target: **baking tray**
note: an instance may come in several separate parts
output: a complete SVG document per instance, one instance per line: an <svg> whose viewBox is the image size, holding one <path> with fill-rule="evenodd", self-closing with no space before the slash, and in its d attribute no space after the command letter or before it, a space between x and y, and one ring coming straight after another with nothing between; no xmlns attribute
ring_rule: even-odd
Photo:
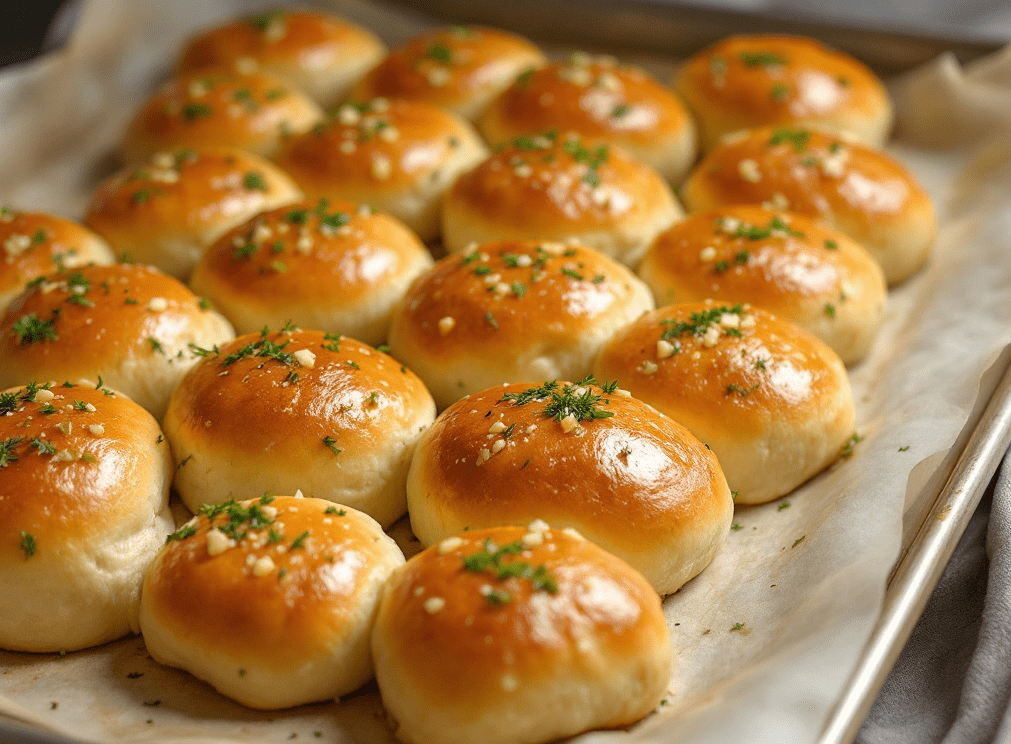
<svg viewBox="0 0 1011 744"><path fill-rule="evenodd" d="M760 14L637 1L616 3L580 2L576 14L572 4L553 0L514 0L510 3L402 0L394 5L419 11L432 18L495 25L527 35L540 42L683 58L722 36L741 31L776 31L812 36L857 56L883 74L890 75L909 70L947 51L964 63L996 51L1001 44L995 39L945 37L920 30L890 30ZM840 744L853 740L871 702L903 646L980 498L1011 441L1011 354L1003 353L980 383L980 402L946 459L941 463L927 487L937 492L928 509L908 520L903 529L901 557L889 579L883 613L844 692L819 739L822 744ZM73 740L7 718L0 722L0 741L48 744Z"/></svg>

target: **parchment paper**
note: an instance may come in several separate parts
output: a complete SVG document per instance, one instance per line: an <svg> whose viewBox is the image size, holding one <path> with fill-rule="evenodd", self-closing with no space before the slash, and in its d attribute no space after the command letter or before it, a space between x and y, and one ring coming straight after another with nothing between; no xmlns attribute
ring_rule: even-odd
<svg viewBox="0 0 1011 744"><path fill-rule="evenodd" d="M841 692L880 611L888 576L903 543L925 514L1007 364L1011 325L1011 148L1002 138L1011 128L1011 86L1006 55L963 72L950 58L893 85L904 138L890 148L922 181L937 204L942 226L930 267L890 294L887 322L870 358L851 371L861 437L853 455L788 497L761 507L739 507L725 548L707 570L664 604L674 640L676 668L668 696L656 714L628 732L596 732L581 742L810 742L817 736ZM177 46L194 29L264 5L236 0L176 3L154 1L94 0L85 6L74 39L66 49L33 64L0 71L0 203L80 217L96 182L116 165L111 154L132 110L169 70ZM297 740L366 743L393 740L373 683L343 701L268 714L244 709L182 671L161 667L147 657L142 639L134 638L61 657L0 652L0 712L77 740L108 742L239 742ZM336 12L368 25L393 45L431 24L430 20L393 8L349 0L330 4ZM652 58L640 60L665 79L677 61ZM395 528L408 552L414 551L404 522Z"/></svg>

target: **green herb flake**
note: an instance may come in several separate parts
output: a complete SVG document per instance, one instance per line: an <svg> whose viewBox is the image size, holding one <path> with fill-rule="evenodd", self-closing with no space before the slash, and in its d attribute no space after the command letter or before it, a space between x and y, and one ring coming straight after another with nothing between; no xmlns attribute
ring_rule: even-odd
<svg viewBox="0 0 1011 744"><path fill-rule="evenodd" d="M571 414L578 421L584 421L612 417L614 413L602 409L597 405L609 405L609 399L603 396L613 393L618 383L605 383L598 386L603 394L594 393L591 387L598 384L593 375L589 375L573 385L567 382L560 390L557 381L551 381L519 393L507 393L499 400L512 402L516 406L527 404L534 401L548 401L542 412L543 416L559 421Z"/></svg>
<svg viewBox="0 0 1011 744"><path fill-rule="evenodd" d="M436 43L431 43L427 48L425 52L425 56L441 63L448 64L452 64L452 50L444 44Z"/></svg>
<svg viewBox="0 0 1011 744"><path fill-rule="evenodd" d="M248 190L253 190L268 191L268 188L261 174L255 171L250 171L245 174L243 178L243 187Z"/></svg>
<svg viewBox="0 0 1011 744"><path fill-rule="evenodd" d="M336 447L337 440L331 436L328 435L323 437L322 441L325 446L335 455L341 454L342 450Z"/></svg>
<svg viewBox="0 0 1011 744"><path fill-rule="evenodd" d="M485 322L497 330L499 329L499 325L497 321L494 317L491 311L487 311L484 318Z"/></svg>
<svg viewBox="0 0 1011 744"><path fill-rule="evenodd" d="M310 531L306 530L293 541L289 549L290 550L305 549L305 543L306 539L310 536Z"/></svg>
<svg viewBox="0 0 1011 744"><path fill-rule="evenodd" d="M801 129L779 128L774 131L770 140L770 145L774 146L787 142L791 144L796 152L803 152L807 146L810 135L810 131Z"/></svg>
<svg viewBox="0 0 1011 744"><path fill-rule="evenodd" d="M766 67L785 64L788 61L783 57L770 52L761 51L759 52L744 52L740 53L740 58L746 67Z"/></svg>
<svg viewBox="0 0 1011 744"><path fill-rule="evenodd" d="M734 632L742 630L745 626L745 624L743 623L738 622L733 625L730 629L731 632Z"/></svg>
<svg viewBox="0 0 1011 744"><path fill-rule="evenodd" d="M834 318L836 314L836 309L834 305L828 302L824 307L824 311L827 316L831 318Z"/></svg>
<svg viewBox="0 0 1011 744"><path fill-rule="evenodd" d="M55 328L56 311L49 320L42 320L33 312L21 317L13 326L13 331L21 346L37 342L54 341L58 339L58 334Z"/></svg>
<svg viewBox="0 0 1011 744"><path fill-rule="evenodd" d="M806 537L806 535L802 535L801 537L794 541L794 542L791 547L791 549L792 549L798 546Z"/></svg>
<svg viewBox="0 0 1011 744"><path fill-rule="evenodd" d="M174 541L180 541L189 538L196 534L197 530L197 526L194 524L187 524L178 530L170 534L166 538L166 543Z"/></svg>
<svg viewBox="0 0 1011 744"><path fill-rule="evenodd" d="M789 98L790 92L789 86L782 84L777 84L772 87L770 94L773 101L778 102L784 102Z"/></svg>
<svg viewBox="0 0 1011 744"><path fill-rule="evenodd" d="M905 446L901 447L897 450L900 452L904 452L909 450L910 446Z"/></svg>
<svg viewBox="0 0 1011 744"><path fill-rule="evenodd" d="M183 106L181 113L182 118L187 122L191 122L210 117L212 112L210 107L203 103L190 102Z"/></svg>
<svg viewBox="0 0 1011 744"><path fill-rule="evenodd" d="M20 530L20 548L25 554L26 558L31 558L35 553L37 547L35 537L24 530Z"/></svg>

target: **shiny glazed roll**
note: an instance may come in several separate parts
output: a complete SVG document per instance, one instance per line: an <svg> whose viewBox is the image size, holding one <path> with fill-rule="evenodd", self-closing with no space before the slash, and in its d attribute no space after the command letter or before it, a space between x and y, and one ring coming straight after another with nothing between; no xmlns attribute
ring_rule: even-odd
<svg viewBox="0 0 1011 744"><path fill-rule="evenodd" d="M595 366L596 374L619 378L633 395L686 426L716 454L737 504L764 503L785 495L834 462L854 433L855 411L849 380L841 360L828 346L803 330L760 309L740 305L726 306L709 302L666 306L646 315L617 334L602 351Z"/></svg>
<svg viewBox="0 0 1011 744"><path fill-rule="evenodd" d="M709 564L727 536L733 510L731 495L715 455L682 426L609 383L600 387L590 377L575 384L553 381L538 385L523 383L499 386L463 399L444 411L420 441L408 477L408 500L412 531L426 547L464 530L497 525L522 525L539 518L559 527L571 527L640 571L660 595L672 594Z"/></svg>
<svg viewBox="0 0 1011 744"><path fill-rule="evenodd" d="M277 163L292 176L308 197L351 201L368 204L400 219L427 242L439 234L439 212L444 194L460 174L473 167L487 155L487 148L468 122L449 111L428 103L376 98L368 102L344 104L327 120L301 136L291 138L284 143L276 159Z"/></svg>
<svg viewBox="0 0 1011 744"><path fill-rule="evenodd" d="M742 35L725 38L691 58L674 78L674 87L697 119L702 150L709 151L716 147L724 136L738 131L771 125L821 128L836 132L849 132L863 142L874 147L883 147L891 128L893 117L892 105L883 84L869 68L849 55L828 48L813 39L780 35Z"/></svg>
<svg viewBox="0 0 1011 744"><path fill-rule="evenodd" d="M595 728L628 726L651 712L659 703L671 678L671 643L659 599L641 575L620 560L568 530L552 529L539 520L528 527L502 527L453 535L416 556L396 572L385 589L372 638L376 675L384 705L398 725L396 736L407 744L455 744L462 741L495 744L530 744L552 741Z"/></svg>
<svg viewBox="0 0 1011 744"><path fill-rule="evenodd" d="M178 281L151 267L129 264L90 266L44 278L13 300L0 322L0 388L28 379L52 380L103 379L106 385L129 396L160 420L174 387L199 359L192 347L212 347L235 338L230 323Z"/></svg>
<svg viewBox="0 0 1011 744"><path fill-rule="evenodd" d="M185 282L206 247L226 231L261 211L299 200L302 195L291 179L270 163L249 153L227 148L206 148L199 150L179 150L156 153L147 162L125 168L101 184L85 215L85 224L106 239L117 255L142 263L152 264Z"/></svg>
<svg viewBox="0 0 1011 744"><path fill-rule="evenodd" d="M288 84L309 94L324 106L329 106L342 98L354 82L382 58L386 50L385 45L371 32L342 18L316 10L304 9L276 9L254 15L199 33L187 42L180 56L178 67L182 72L230 64L243 73L261 70L286 80Z"/></svg>
<svg viewBox="0 0 1011 744"><path fill-rule="evenodd" d="M691 116L674 94L638 67L618 62L612 57L596 57L578 51L567 59L525 73L490 104L478 122L479 129L488 141L494 144L525 135L553 130L566 134L572 132L579 134L587 143L606 143L624 150L627 155L649 166L670 182L680 182L693 163L696 153L696 132Z"/></svg>
<svg viewBox="0 0 1011 744"><path fill-rule="evenodd" d="M369 640L383 586L392 571L405 562L402 552L373 519L353 509L317 499L265 495L260 498L205 507L191 521L169 537L144 579L139 622L149 654L158 662L185 669L243 705L261 709L277 709L336 698L353 691L373 677Z"/></svg>
<svg viewBox="0 0 1011 744"><path fill-rule="evenodd" d="M128 127L122 147L124 159L130 162L139 161L157 152L178 148L235 147L268 158L275 153L283 137L305 132L323 118L323 110L311 98L276 78L260 73L243 74L223 67L184 74L166 83L141 106Z"/></svg>
<svg viewBox="0 0 1011 744"><path fill-rule="evenodd" d="M448 192L443 208L443 242L450 253L469 251L470 244L509 239L535 239L572 242L587 246L634 268L655 236L683 215L671 189L655 171L604 145L585 145L579 138L549 134L517 138L460 178Z"/></svg>
<svg viewBox="0 0 1011 744"><path fill-rule="evenodd" d="M321 498L361 510L387 527L406 511L405 480L416 442L435 417L435 406L428 391L414 374L385 354L355 340L317 331L284 330L270 333L247 334L214 350L204 349L205 358L182 381L172 396L163 425L178 465L174 485L185 504L195 513L204 503L219 504L249 493L302 491L308 497Z"/></svg>
<svg viewBox="0 0 1011 744"><path fill-rule="evenodd" d="M426 247L409 229L393 217L347 202L330 203L325 200L300 202L259 214L223 235L204 253L189 282L195 291L209 298L233 323L240 334L268 327L279 327L289 321L301 327L346 334L370 344L381 344L386 340L394 306L403 296L411 282L434 263Z"/></svg>
<svg viewBox="0 0 1011 744"><path fill-rule="evenodd" d="M881 266L889 286L904 280L926 265L937 231L935 211L927 193L902 165L885 153L817 130L767 127L749 132L728 141L705 157L689 177L681 191L686 207L692 212L739 204L761 204L771 209L787 210L812 216L829 226L844 233L862 245Z"/></svg>
<svg viewBox="0 0 1011 744"><path fill-rule="evenodd" d="M652 245L638 269L660 305L712 299L722 304L752 303L802 327L832 347L847 365L856 364L868 354L884 319L887 291L881 269L863 247L839 232L825 228L806 216L751 206L735 206L695 213L662 233Z"/></svg>
<svg viewBox="0 0 1011 744"><path fill-rule="evenodd" d="M40 276L52 274L68 268L75 268L90 264L112 264L116 259L106 242L90 230L70 220L45 213L19 211L0 206L0 313L24 289L26 284Z"/></svg>
<svg viewBox="0 0 1011 744"><path fill-rule="evenodd" d="M596 353L615 332L654 307L648 288L625 267L588 248L549 242L512 240L482 244L463 256L448 256L413 284L395 313L389 340L392 354L403 361L423 379L441 409L460 398L506 382L533 379L579 379L590 373Z"/></svg>
<svg viewBox="0 0 1011 744"><path fill-rule="evenodd" d="M145 570L174 526L167 504L172 468L170 452L152 415L123 395L89 381L39 385L34 383L0 392L0 577L4 598L0 605L0 648L16 651L47 652L70 651L109 642L137 630L141 583Z"/></svg>
<svg viewBox="0 0 1011 744"><path fill-rule="evenodd" d="M470 120L476 119L492 99L525 71L547 63L543 53L531 42L517 35L498 29L473 26L453 26L420 34L389 54L354 86L349 94L352 100L369 100L378 96L425 101L449 109Z"/></svg>

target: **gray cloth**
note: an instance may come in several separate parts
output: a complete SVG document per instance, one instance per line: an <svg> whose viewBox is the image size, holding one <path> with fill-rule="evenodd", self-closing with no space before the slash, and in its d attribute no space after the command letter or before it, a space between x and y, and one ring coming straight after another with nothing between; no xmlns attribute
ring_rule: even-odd
<svg viewBox="0 0 1011 744"><path fill-rule="evenodd" d="M988 493L973 517L915 629L878 696L857 737L858 744L986 744L1004 741L1011 728L1009 705L1011 701L1011 453L1006 457L995 482L992 495Z"/></svg>

